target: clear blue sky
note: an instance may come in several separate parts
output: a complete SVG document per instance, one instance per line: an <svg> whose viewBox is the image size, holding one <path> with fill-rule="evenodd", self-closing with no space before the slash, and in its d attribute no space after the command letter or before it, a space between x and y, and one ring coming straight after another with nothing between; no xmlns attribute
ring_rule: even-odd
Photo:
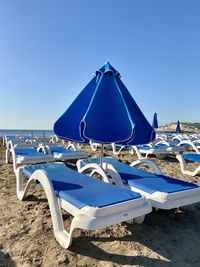
<svg viewBox="0 0 200 267"><path fill-rule="evenodd" d="M108 61L121 73L122 79L148 120L152 123L153 113L157 111L159 124L163 124L178 120L182 121L199 122L200 116L200 0L194 0L103 0L99 1L88 0L0 0L0 128L25 129L52 129L53 124L92 77L94 71Z"/></svg>

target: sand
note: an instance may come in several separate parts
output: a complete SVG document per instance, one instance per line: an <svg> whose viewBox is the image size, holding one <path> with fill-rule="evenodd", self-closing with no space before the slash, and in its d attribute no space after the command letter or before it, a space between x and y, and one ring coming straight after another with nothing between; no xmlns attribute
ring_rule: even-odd
<svg viewBox="0 0 200 267"><path fill-rule="evenodd" d="M0 266L74 266L103 266L107 267L118 266L150 266L154 267L159 266L163 267L172 266L188 267L191 266L200 266L200 204L191 205L180 211L154 211L146 216L145 222L140 225L123 223L111 226L104 229L92 232L77 230L71 247L67 250L62 248L54 238L51 219L47 201L44 192L39 188L33 185L25 201L19 201L16 196L15 188L16 188L15 176L12 168L12 164L5 164L5 150L1 143L0 148ZM156 158L152 158L160 167L165 174L184 180L188 180L194 183L200 184L200 176L192 177L181 174L179 164L173 156L164 160L160 160ZM136 157L124 152L118 158L127 163L134 161ZM64 216L66 228L70 224L71 218L70 214L65 213ZM88 156L94 156L96 152L95 153L86 148ZM192 169L195 164L190 164Z"/></svg>

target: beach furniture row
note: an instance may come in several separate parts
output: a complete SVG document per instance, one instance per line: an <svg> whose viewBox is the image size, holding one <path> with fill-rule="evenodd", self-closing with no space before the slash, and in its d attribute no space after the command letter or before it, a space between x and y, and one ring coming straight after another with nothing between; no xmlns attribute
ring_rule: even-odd
<svg viewBox="0 0 200 267"><path fill-rule="evenodd" d="M163 175L160 169L154 162L147 158L141 158L129 165L120 162L112 157L105 157L102 163L100 158L87 158L87 156L83 151L69 150L54 144L49 145L43 144L32 144L32 147L24 143L16 143L10 140L7 145L6 154L6 159L8 163L12 154L14 170L16 177L16 186L17 196L20 200L24 200L28 192L31 183L33 182L44 189L50 208L53 225L54 236L61 246L68 248L72 242L73 232L76 228L87 230L96 230L118 223L125 221L130 222L142 223L146 215L152 211L152 208L163 209L172 209L199 202L200 200L200 186ZM62 208L73 216L69 232L65 231L62 213ZM65 160L70 159L77 160L77 171L70 168L61 162L54 162L52 161ZM144 164L154 169L154 173L142 170L138 167ZM97 180L92 177L95 173L102 177L103 181ZM66 157L62 157L57 155L65 154L66 151ZM75 153L73 158L71 153Z"/></svg>

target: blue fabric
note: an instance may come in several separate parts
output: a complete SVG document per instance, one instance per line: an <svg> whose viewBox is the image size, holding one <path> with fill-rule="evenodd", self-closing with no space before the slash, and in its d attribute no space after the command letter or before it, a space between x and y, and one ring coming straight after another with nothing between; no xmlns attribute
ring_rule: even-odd
<svg viewBox="0 0 200 267"><path fill-rule="evenodd" d="M200 154L182 154L182 157L186 160L192 161L195 162L200 162Z"/></svg>
<svg viewBox="0 0 200 267"><path fill-rule="evenodd" d="M125 145L127 144L130 145L145 144L150 142L154 140L155 138L155 132L154 130L149 123L136 103L131 95L123 83L119 78L117 81L118 87L120 90L123 97L125 104L126 102L126 107L129 112L129 116L131 120L134 125L134 132L129 140L122 142L118 142ZM121 123L120 120L119 123Z"/></svg>
<svg viewBox="0 0 200 267"><path fill-rule="evenodd" d="M181 147L170 145L171 146L163 145L156 145L154 146L149 147L151 146L138 146L137 145L138 149L145 150L149 150L154 149L154 150L158 149L156 150L162 149L166 149L166 151L171 148L171 149L175 148L173 149L177 148L177 149Z"/></svg>
<svg viewBox="0 0 200 267"><path fill-rule="evenodd" d="M101 69L96 72L96 75L83 90L66 111L54 124L54 131L57 136L62 139L83 143L88 143L90 139L99 143L112 143L112 142L131 145L148 143L155 139L155 133L153 129L146 119L134 100L120 79L120 74L107 62Z"/></svg>
<svg viewBox="0 0 200 267"><path fill-rule="evenodd" d="M15 152L17 156L43 156L46 154L39 152L38 152L32 148L15 148Z"/></svg>
<svg viewBox="0 0 200 267"><path fill-rule="evenodd" d="M96 78L95 76L81 92L61 117L55 122L54 127L54 131L57 136L62 139L67 140L83 143L89 143L89 139L85 138L84 140L81 136L80 130L80 123L82 119L86 112L96 87Z"/></svg>
<svg viewBox="0 0 200 267"><path fill-rule="evenodd" d="M178 119L176 127L176 132L179 133L181 132L180 123Z"/></svg>
<svg viewBox="0 0 200 267"><path fill-rule="evenodd" d="M135 187L144 191L151 194L155 192L173 193L181 191L193 189L198 187L197 185L183 181L177 179L162 175L158 175L153 173L140 170L136 168L130 167L133 168L132 173L132 174L124 172L120 172L120 175L124 182L129 185Z"/></svg>
<svg viewBox="0 0 200 267"><path fill-rule="evenodd" d="M82 153L82 152L77 150L75 151L76 150L67 149L63 147L59 146L50 146L50 149L52 153L58 153L67 154Z"/></svg>
<svg viewBox="0 0 200 267"><path fill-rule="evenodd" d="M47 172L48 176L52 183L54 190L57 191L59 196L63 199L67 201L79 209L85 206L99 207L99 208L131 200L140 198L141 196L139 193L133 192L127 189L122 189L111 184L105 183L85 175L79 173L66 167L63 170L51 169L46 168L45 171ZM30 176L35 170L28 167L25 167L23 171L26 175Z"/></svg>
<svg viewBox="0 0 200 267"><path fill-rule="evenodd" d="M153 149L153 147L147 146L137 146L138 149L141 150L139 149L143 150L147 150L147 151L151 149ZM154 148L155 148L155 147L154 146Z"/></svg>
<svg viewBox="0 0 200 267"><path fill-rule="evenodd" d="M158 122L157 117L157 113L154 113L153 119L153 123L152 126L154 129L158 128Z"/></svg>
<svg viewBox="0 0 200 267"><path fill-rule="evenodd" d="M131 147L133 146L129 145L116 144L114 145L118 148L121 148L123 145L125 150L126 149L129 150L133 148Z"/></svg>
<svg viewBox="0 0 200 267"><path fill-rule="evenodd" d="M118 173L119 173L124 183L142 190L146 192L151 194L155 192L157 192L172 193L191 189L198 188L200 187L197 185L183 181L177 179L162 175L158 175L150 172L133 167L118 161L113 158L104 158L103 162L109 163L113 165ZM84 163L84 161L90 163L94 162L95 163L99 163L100 159L98 158L94 158L87 160L83 160Z"/></svg>

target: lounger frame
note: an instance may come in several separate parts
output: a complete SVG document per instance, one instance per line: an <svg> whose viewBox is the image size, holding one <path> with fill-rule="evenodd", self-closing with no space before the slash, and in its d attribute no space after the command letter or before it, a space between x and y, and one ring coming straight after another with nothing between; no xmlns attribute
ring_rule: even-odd
<svg viewBox="0 0 200 267"><path fill-rule="evenodd" d="M134 218L140 222L147 213L151 212L151 207L144 197L139 198L117 204L111 205L101 208L86 206L80 209L77 208L68 202L60 198L54 190L51 182L48 178L48 175L44 168L44 165L30 166L30 168L37 168L29 178L24 189L24 182L27 176L24 174L23 167L18 167L16 171L17 195L20 200L24 199L32 182L38 181L44 190L48 201L52 219L54 235L56 239L63 248L68 248L72 242L73 232L76 228L87 230L95 230L99 229ZM74 216L71 223L69 233L64 229L64 225L62 216L61 212L61 208L62 208ZM67 167L62 163L49 163L45 165L45 168L52 166L57 168L57 172L62 171L60 170Z"/></svg>
<svg viewBox="0 0 200 267"><path fill-rule="evenodd" d="M176 157L180 163L181 171L183 174L189 175L194 177L195 176L199 173L200 173L200 166L199 166L193 171L191 171L187 170L187 164L185 160L182 156L183 155L177 155Z"/></svg>
<svg viewBox="0 0 200 267"><path fill-rule="evenodd" d="M160 159L164 159L167 155L167 154L171 153L175 153L176 152L181 153L185 151L185 147L180 146L174 147L167 147L166 145L166 148L156 148L149 146L149 149L147 150L140 148L136 147L138 146L133 146L133 149L137 155L139 159L145 158L141 155L144 154L146 159L149 155L154 155L158 158Z"/></svg>

